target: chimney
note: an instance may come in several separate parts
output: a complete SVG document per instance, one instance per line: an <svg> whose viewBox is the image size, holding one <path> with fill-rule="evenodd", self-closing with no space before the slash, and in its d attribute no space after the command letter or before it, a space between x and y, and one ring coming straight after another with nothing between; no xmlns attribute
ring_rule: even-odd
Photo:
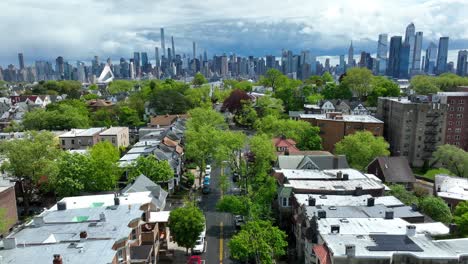
<svg viewBox="0 0 468 264"><path fill-rule="evenodd" d="M356 249L354 244L349 244L345 245L345 254L349 257L354 257L356 252Z"/></svg>
<svg viewBox="0 0 468 264"><path fill-rule="evenodd" d="M87 232L85 231L81 231L79 235L80 236L80 240L88 238L87 237Z"/></svg>
<svg viewBox="0 0 468 264"><path fill-rule="evenodd" d="M449 226L449 234L454 235L457 233L457 225L455 223L451 223Z"/></svg>
<svg viewBox="0 0 468 264"><path fill-rule="evenodd" d="M416 234L416 226L414 225L407 225L406 228L406 235L409 237L414 237Z"/></svg>
<svg viewBox="0 0 468 264"><path fill-rule="evenodd" d="M309 196L308 201L308 205L311 206L315 206L316 204L316 199L311 196Z"/></svg>
<svg viewBox="0 0 468 264"><path fill-rule="evenodd" d="M12 249L16 248L17 243L16 242L16 238L14 237L8 237L3 239L4 249Z"/></svg>
<svg viewBox="0 0 468 264"><path fill-rule="evenodd" d="M44 219L43 216L35 216L33 219L34 226L38 227L43 226L45 222L44 223Z"/></svg>
<svg viewBox="0 0 468 264"><path fill-rule="evenodd" d="M106 216L104 212L102 212L99 214L100 222L105 222L106 220Z"/></svg>
<svg viewBox="0 0 468 264"><path fill-rule="evenodd" d="M342 171L338 171L336 175L337 177L337 179L342 179L343 175Z"/></svg>
<svg viewBox="0 0 468 264"><path fill-rule="evenodd" d="M357 196L361 196L363 192L363 190L362 186L359 186L355 187L354 195Z"/></svg>
<svg viewBox="0 0 468 264"><path fill-rule="evenodd" d="M63 264L62 258L60 254L54 254L53 257L53 264Z"/></svg>
<svg viewBox="0 0 468 264"><path fill-rule="evenodd" d="M62 201L60 202L58 202L57 205L57 210L66 210L67 208L66 202Z"/></svg>
<svg viewBox="0 0 468 264"><path fill-rule="evenodd" d="M367 206L370 207L374 206L375 204L375 198L373 197L371 197L367 199Z"/></svg>
<svg viewBox="0 0 468 264"><path fill-rule="evenodd" d="M318 218L321 219L325 219L326 217L326 211L324 210L318 210Z"/></svg>
<svg viewBox="0 0 468 264"><path fill-rule="evenodd" d="M345 180L349 180L349 174L343 174L343 178L341 179Z"/></svg>
<svg viewBox="0 0 468 264"><path fill-rule="evenodd" d="M114 205L118 206L119 204L120 206L120 201L119 197L114 197Z"/></svg>
<svg viewBox="0 0 468 264"><path fill-rule="evenodd" d="M340 230L340 226L338 225L331 225L331 234L339 234Z"/></svg>
<svg viewBox="0 0 468 264"><path fill-rule="evenodd" d="M385 219L393 219L394 217L394 212L391 210L386 210L385 213Z"/></svg>

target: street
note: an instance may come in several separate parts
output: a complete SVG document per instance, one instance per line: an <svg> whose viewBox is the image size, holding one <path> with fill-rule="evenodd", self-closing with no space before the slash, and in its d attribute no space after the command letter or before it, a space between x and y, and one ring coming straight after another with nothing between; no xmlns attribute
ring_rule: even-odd
<svg viewBox="0 0 468 264"><path fill-rule="evenodd" d="M230 213L216 212L216 204L221 195L221 190L219 186L219 178L221 174L221 169L217 167L213 167L211 175L211 193L209 194L202 195L202 201L200 206L204 213L206 218L207 231L206 232L206 242L207 240L206 252L202 255L202 259L206 260L205 263L233 263L229 258L230 254L227 245L230 238L235 232L235 228L232 216ZM230 173L227 173L228 179L232 185L232 179Z"/></svg>

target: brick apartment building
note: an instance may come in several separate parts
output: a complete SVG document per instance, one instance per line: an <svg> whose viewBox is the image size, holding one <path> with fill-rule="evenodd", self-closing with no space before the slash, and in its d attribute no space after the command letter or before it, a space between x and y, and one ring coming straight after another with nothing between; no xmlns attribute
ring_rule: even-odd
<svg viewBox="0 0 468 264"><path fill-rule="evenodd" d="M10 229L17 223L18 219L15 191L14 184L9 181L0 178L0 208L4 211L6 219L7 226L6 227L6 233ZM0 235L2 235L1 230L0 231Z"/></svg>
<svg viewBox="0 0 468 264"><path fill-rule="evenodd" d="M445 143L448 144L454 145L468 151L468 91L464 92L440 92L436 95L434 95L433 101L438 101L442 104L447 105L446 126L445 133Z"/></svg>
<svg viewBox="0 0 468 264"><path fill-rule="evenodd" d="M390 145L390 150L393 156L405 156L412 166L419 167L423 166L425 162L429 161L437 146L444 144L446 121L447 105L432 101L430 97L426 96L414 96L407 98L378 98L377 117L385 122L384 136Z"/></svg>
<svg viewBox="0 0 468 264"><path fill-rule="evenodd" d="M333 152L336 143L342 140L347 135L353 134L357 131L369 131L376 136L383 136L384 124L381 120L369 115L343 115L342 113L330 112L332 113L320 114L300 114L300 120L310 122L311 124L320 128L320 135L322 139L322 145L324 150Z"/></svg>

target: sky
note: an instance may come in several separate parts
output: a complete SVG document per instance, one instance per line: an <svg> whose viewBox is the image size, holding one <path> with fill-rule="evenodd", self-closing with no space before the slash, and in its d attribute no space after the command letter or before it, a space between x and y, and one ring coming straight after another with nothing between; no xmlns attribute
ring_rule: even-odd
<svg viewBox="0 0 468 264"><path fill-rule="evenodd" d="M27 64L39 59L53 60L60 55L70 62L77 60L90 61L95 54L104 59L110 57L114 59L131 57L134 51L147 51L150 57L154 57L154 47L160 47L160 28L165 27L166 48L170 46L170 37L174 36L176 53L192 53L192 41L196 41L199 55L205 49L210 56L223 53L230 54L262 56L268 54L279 55L282 49L290 49L297 53L303 50L309 50L316 56L345 54L352 39L355 53L365 50L375 54L377 34L403 35L408 24L413 21L417 31L424 31L423 50L431 40L437 42L440 36L450 36L450 49L456 50L468 47L468 0L361 0L357 1L345 0L261 0L179 0L22 0L0 0L0 31L2 35L0 42L0 65L17 64L17 52L23 52Z"/></svg>

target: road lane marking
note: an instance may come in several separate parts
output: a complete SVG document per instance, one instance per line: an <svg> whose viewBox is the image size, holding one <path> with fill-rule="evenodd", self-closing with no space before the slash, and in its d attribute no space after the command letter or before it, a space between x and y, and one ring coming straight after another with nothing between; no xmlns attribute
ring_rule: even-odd
<svg viewBox="0 0 468 264"><path fill-rule="evenodd" d="M219 258L220 264L222 264L223 258L223 223L221 220L220 225L220 245Z"/></svg>

